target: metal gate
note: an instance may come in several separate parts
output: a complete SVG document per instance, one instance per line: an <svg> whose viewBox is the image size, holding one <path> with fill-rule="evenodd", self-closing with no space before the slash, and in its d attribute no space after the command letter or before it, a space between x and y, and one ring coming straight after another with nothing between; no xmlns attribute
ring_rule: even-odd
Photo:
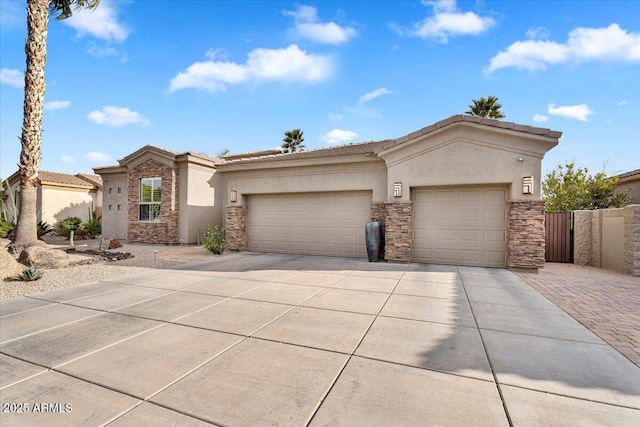
<svg viewBox="0 0 640 427"><path fill-rule="evenodd" d="M546 246L545 255L545 261L550 262L573 263L573 213L569 212L567 213L545 213Z"/></svg>

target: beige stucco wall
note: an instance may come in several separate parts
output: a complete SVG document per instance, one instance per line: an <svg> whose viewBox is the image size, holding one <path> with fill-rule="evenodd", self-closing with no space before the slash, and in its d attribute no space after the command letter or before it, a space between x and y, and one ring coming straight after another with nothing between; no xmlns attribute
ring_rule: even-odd
<svg viewBox="0 0 640 427"><path fill-rule="evenodd" d="M287 193L353 191L364 190L373 191L373 201L384 201L386 197L386 172L384 162L377 159L365 159L358 163L345 163L318 165L311 164L306 166L271 168L263 170L250 170L230 171L225 173L227 181L227 193L233 190L237 191L238 201L229 205L241 206L246 202L242 196L253 194ZM225 194L224 199L227 204L228 194Z"/></svg>
<svg viewBox="0 0 640 427"><path fill-rule="evenodd" d="M128 194L127 173L125 172L110 174L102 173L103 183L102 210L102 236L112 238L123 239L127 239L127 200ZM120 193L117 192L120 188Z"/></svg>
<svg viewBox="0 0 640 427"><path fill-rule="evenodd" d="M221 181L220 175L211 167L183 162L179 166L179 179L178 186L179 202L178 239L185 243L196 243L197 232L208 226L212 227L217 224L223 225L223 207Z"/></svg>
<svg viewBox="0 0 640 427"><path fill-rule="evenodd" d="M579 265L591 265L592 263L593 252L592 233L592 211L580 210L582 211L574 211L574 260L574 264Z"/></svg>
<svg viewBox="0 0 640 427"><path fill-rule="evenodd" d="M628 192L628 204L640 204L640 175L637 179L624 182L619 182L616 188L617 191L622 192Z"/></svg>
<svg viewBox="0 0 640 427"><path fill-rule="evenodd" d="M553 146L551 139L532 135L523 136L510 132L471 126L456 126L438 133L420 137L384 151L379 155L386 160L388 168L388 195L393 197L393 183L402 181L403 189L402 200L410 200L410 188L426 186L443 186L483 184L497 184L509 186L511 200L540 200L540 187L541 161L547 149ZM534 176L534 193L530 195L522 195L522 178L526 176Z"/></svg>
<svg viewBox="0 0 640 427"><path fill-rule="evenodd" d="M603 268L610 270L624 272L624 209L610 209L602 211L601 236L601 248L602 259L601 264Z"/></svg>
<svg viewBox="0 0 640 427"><path fill-rule="evenodd" d="M41 220L50 224L55 227L60 220L69 217L80 217L85 223L89 218L89 211L91 208L95 193L90 190L59 188L43 186L39 192L40 199L37 204L40 211L39 216Z"/></svg>

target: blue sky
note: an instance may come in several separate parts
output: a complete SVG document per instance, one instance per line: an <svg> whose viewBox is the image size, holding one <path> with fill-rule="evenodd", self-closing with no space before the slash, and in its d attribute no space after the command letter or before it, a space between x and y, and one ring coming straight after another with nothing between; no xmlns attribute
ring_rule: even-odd
<svg viewBox="0 0 640 427"><path fill-rule="evenodd" d="M572 159L594 172L618 173L640 168L640 1L305 1L301 2L257 1L103 1L94 12L82 11L65 21L49 21L46 106L44 120L42 169L69 173L92 172L92 167L111 164L146 144L216 156L223 148L238 153L279 147L285 130L303 129L307 149L398 137L448 117L465 112L472 99L491 95L498 96L508 121L563 131L562 142L543 159L543 172ZM0 0L0 177L14 173L19 156L23 98L22 73L25 67L26 9L25 0Z"/></svg>

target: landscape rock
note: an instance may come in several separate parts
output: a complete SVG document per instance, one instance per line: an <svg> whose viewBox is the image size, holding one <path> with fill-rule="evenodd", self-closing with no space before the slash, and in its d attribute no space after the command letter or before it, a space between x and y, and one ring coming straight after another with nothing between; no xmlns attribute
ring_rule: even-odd
<svg viewBox="0 0 640 427"><path fill-rule="evenodd" d="M10 278L19 274L23 272L23 266L4 248L0 248L0 279Z"/></svg>
<svg viewBox="0 0 640 427"><path fill-rule="evenodd" d="M108 249L110 250L118 248L123 247L122 243L118 240L114 238L112 239L110 239Z"/></svg>
<svg viewBox="0 0 640 427"><path fill-rule="evenodd" d="M103 238L99 246L99 250L105 251L123 247L122 243L117 239L113 238Z"/></svg>
<svg viewBox="0 0 640 427"><path fill-rule="evenodd" d="M44 268L62 268L69 267L70 263L69 255L65 251L51 249L45 246L45 247L38 245L29 245L20 255L18 261L23 264L29 267Z"/></svg>

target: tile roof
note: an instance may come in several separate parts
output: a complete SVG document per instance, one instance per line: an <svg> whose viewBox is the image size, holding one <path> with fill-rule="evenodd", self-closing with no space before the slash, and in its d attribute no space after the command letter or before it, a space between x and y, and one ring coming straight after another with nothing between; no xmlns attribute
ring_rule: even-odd
<svg viewBox="0 0 640 427"><path fill-rule="evenodd" d="M618 175L619 180L627 180L631 178L633 178L638 175L640 175L640 169L635 169L637 170L634 170L621 174Z"/></svg>
<svg viewBox="0 0 640 427"><path fill-rule="evenodd" d="M250 163L266 161L286 160L340 156L345 155L375 153L403 143L417 137L427 134L456 123L472 123L491 127L553 138L560 138L563 133L551 129L520 125L515 123L466 115L455 115L447 119L443 120L399 138L381 141L375 141L360 143L355 143L341 146L291 153L278 153L276 149L274 154L261 154L262 152L249 153L225 157L222 165L238 163Z"/></svg>
<svg viewBox="0 0 640 427"><path fill-rule="evenodd" d="M97 177L96 175L82 174L72 175L72 174L44 171L39 171L38 178L41 183L43 182L61 184L89 187L102 186L101 178Z"/></svg>
<svg viewBox="0 0 640 427"><path fill-rule="evenodd" d="M148 150L154 151L158 151L163 152L169 156L176 157L182 155L190 155L198 157L215 162L220 160L204 154L190 151L184 152L179 152L174 150L151 145L146 145L122 158L118 160L119 163L118 167L122 165L132 158L141 153Z"/></svg>

